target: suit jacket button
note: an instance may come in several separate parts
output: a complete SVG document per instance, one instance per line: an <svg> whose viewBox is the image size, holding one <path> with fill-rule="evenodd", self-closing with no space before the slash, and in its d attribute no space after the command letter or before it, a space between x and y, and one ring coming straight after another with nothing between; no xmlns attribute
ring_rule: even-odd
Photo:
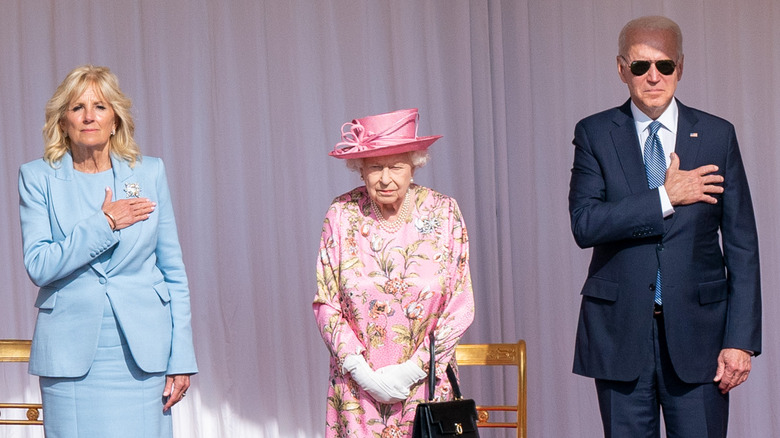
<svg viewBox="0 0 780 438"><path fill-rule="evenodd" d="M101 277L99 279L100 284L106 284L107 280L105 279L107 278Z"/></svg>
<svg viewBox="0 0 780 438"><path fill-rule="evenodd" d="M656 286L654 283L649 285L649 290L651 291L655 291L656 287Z"/></svg>

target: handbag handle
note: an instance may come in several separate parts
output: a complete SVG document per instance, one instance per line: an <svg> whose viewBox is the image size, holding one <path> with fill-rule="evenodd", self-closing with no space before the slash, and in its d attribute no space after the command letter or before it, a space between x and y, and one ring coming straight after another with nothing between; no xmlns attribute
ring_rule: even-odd
<svg viewBox="0 0 780 438"><path fill-rule="evenodd" d="M430 342L429 346L430 350L430 359L428 381L428 400L432 401L434 398L436 380L435 373L435 338L433 330L429 335ZM460 400L462 397L457 378L451 365L447 365L446 373L449 380L456 400Z"/></svg>

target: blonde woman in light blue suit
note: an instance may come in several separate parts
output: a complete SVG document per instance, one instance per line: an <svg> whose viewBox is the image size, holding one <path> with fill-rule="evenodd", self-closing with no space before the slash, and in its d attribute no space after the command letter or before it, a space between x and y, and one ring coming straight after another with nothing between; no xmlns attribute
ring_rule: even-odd
<svg viewBox="0 0 780 438"><path fill-rule="evenodd" d="M46 105L44 158L21 165L19 180L20 208L25 266L32 281L40 288L35 305L39 310L32 344L29 371L40 378L46 438L77 437L172 437L171 407L185 396L192 374L197 372L192 339L189 290L162 160L142 155L133 139L134 125L130 111L130 100L120 91L116 76L105 67L83 66L71 71Z"/></svg>

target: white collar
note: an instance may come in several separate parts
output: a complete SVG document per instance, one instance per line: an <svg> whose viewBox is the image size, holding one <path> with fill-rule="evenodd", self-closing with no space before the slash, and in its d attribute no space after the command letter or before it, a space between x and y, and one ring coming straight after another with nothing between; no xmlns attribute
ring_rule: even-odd
<svg viewBox="0 0 780 438"><path fill-rule="evenodd" d="M676 135L677 131L678 115L678 107L676 99L674 97L669 105L663 113L656 120L660 122L664 128ZM639 109L631 99L630 103L632 114L636 124L637 131L642 132L646 130L649 125L653 120Z"/></svg>

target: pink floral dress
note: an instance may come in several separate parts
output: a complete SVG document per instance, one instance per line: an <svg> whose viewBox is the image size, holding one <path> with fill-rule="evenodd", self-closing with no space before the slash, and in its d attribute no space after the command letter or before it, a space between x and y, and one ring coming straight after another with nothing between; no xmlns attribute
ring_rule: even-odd
<svg viewBox="0 0 780 438"><path fill-rule="evenodd" d="M407 195L413 203L410 218L396 233L389 233L381 228L371 209L371 203L365 187L357 188L335 199L327 213L323 225L317 273L318 292L312 305L317 324L331 355L326 421L326 437L410 437L416 404L427 399L426 379L415 385L408 400L392 404L379 403L360 388L342 368L343 361L348 354L363 354L373 370L412 359L427 372L429 357L429 332L434 331L436 342L436 400L450 399L450 386L445 373L447 364L454 361L454 348L474 318L474 303L468 263L468 237L458 205L454 199L420 186L411 185Z"/></svg>

